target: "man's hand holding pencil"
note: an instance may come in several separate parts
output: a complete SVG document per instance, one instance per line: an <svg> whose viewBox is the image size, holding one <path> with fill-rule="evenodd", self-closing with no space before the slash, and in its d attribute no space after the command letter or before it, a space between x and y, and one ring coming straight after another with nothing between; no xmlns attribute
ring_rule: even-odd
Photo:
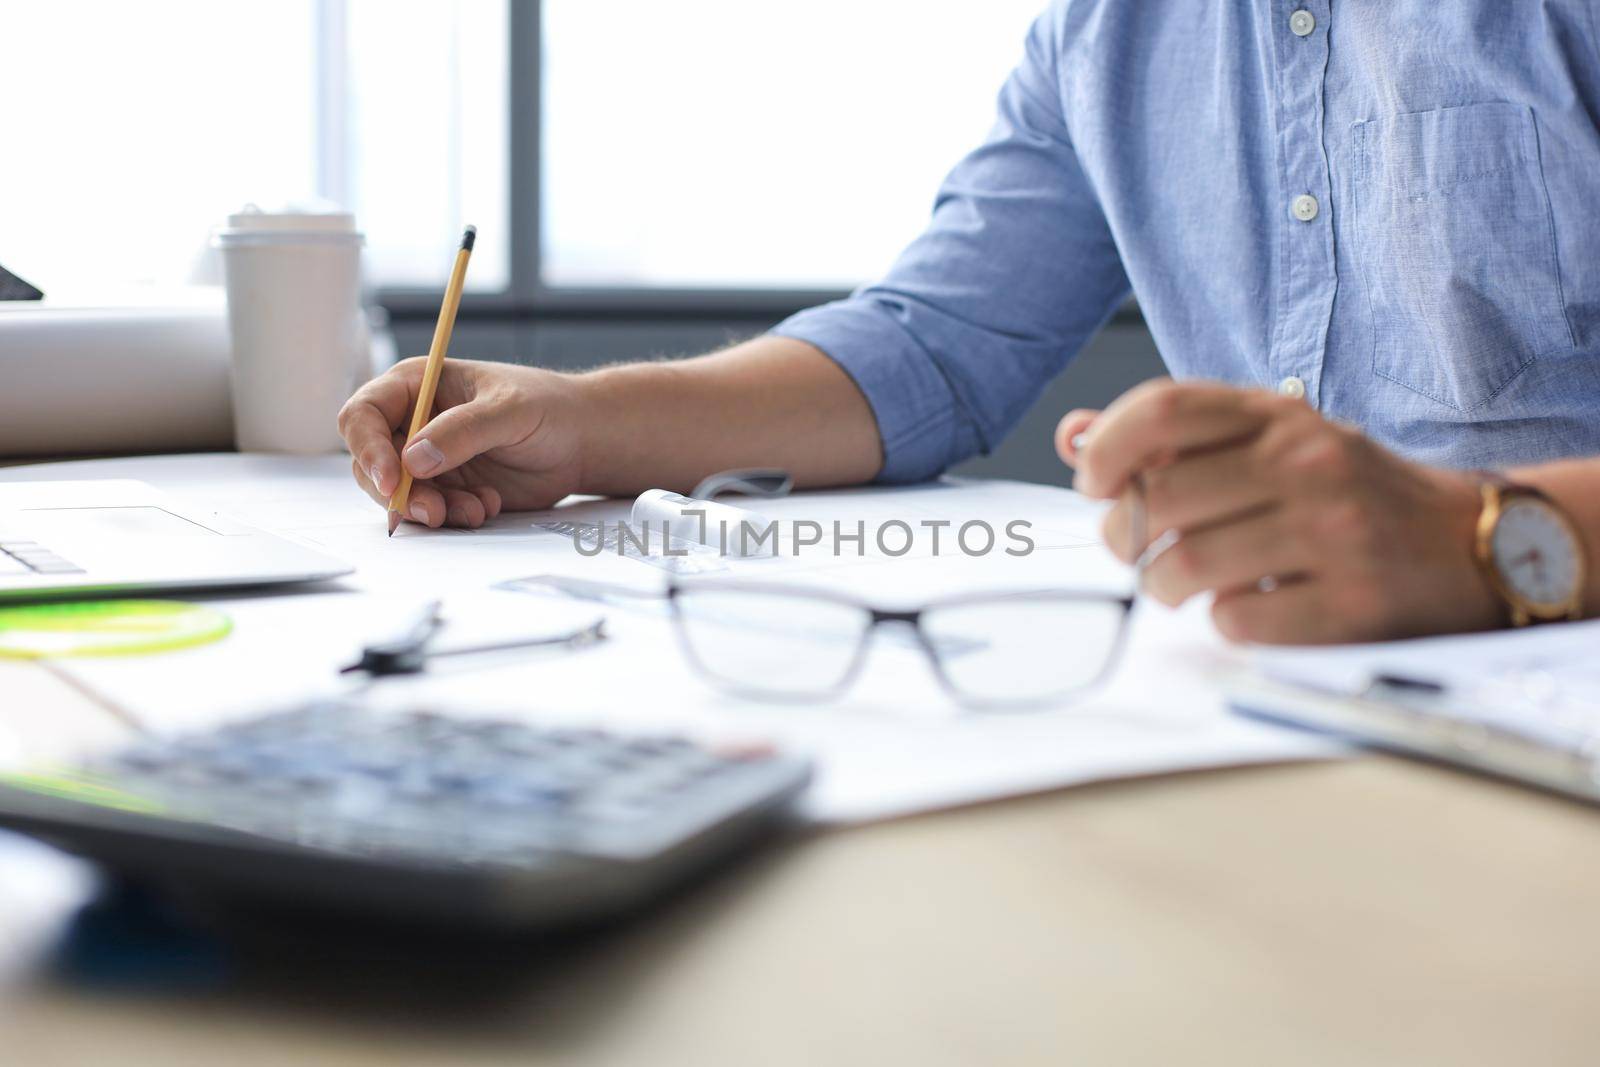
<svg viewBox="0 0 1600 1067"><path fill-rule="evenodd" d="M353 457L353 473L363 489L387 506L390 536L404 518L434 528L446 524L473 529L508 506L520 510L544 507L567 495L576 484L576 443L559 435L540 394L556 394L569 387L561 377L527 368L508 368L473 362L445 363L477 229L468 225L458 248L428 357L406 361L357 392L339 413L339 428Z"/></svg>
<svg viewBox="0 0 1600 1067"><path fill-rule="evenodd" d="M360 486L380 504L388 504L406 471L414 478L404 518L434 528L444 525L475 528L504 509L527 510L547 507L574 491L578 483L578 436L574 427L577 402L573 378L537 368L475 361L444 360L434 401L439 412L408 440L406 430L418 400L426 359L407 359L357 392L342 410L338 424L353 458L353 472Z"/></svg>

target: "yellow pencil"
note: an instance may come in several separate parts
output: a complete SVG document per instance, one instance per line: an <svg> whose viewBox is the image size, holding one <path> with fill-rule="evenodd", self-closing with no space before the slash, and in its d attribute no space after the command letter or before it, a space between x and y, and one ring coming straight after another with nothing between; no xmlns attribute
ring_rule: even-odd
<svg viewBox="0 0 1600 1067"><path fill-rule="evenodd" d="M408 447L431 417L437 387L458 310L468 264L475 241L476 229L469 224L465 229L448 283L419 389L417 401L406 440ZM391 537L405 514L413 479L402 463L400 480L389 502L388 532Z"/></svg>

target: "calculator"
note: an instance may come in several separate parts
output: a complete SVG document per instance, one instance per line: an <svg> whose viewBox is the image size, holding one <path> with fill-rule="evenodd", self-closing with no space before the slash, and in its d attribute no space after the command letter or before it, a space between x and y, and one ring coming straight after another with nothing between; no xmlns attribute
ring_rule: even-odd
<svg viewBox="0 0 1600 1067"><path fill-rule="evenodd" d="M622 916L780 831L811 774L808 761L756 744L721 748L677 736L638 734L447 714L431 709L383 710L350 701L326 701L283 710L199 732L144 740L103 758L58 771L0 775L0 826L39 838L140 883L241 901L526 930L595 924Z"/></svg>

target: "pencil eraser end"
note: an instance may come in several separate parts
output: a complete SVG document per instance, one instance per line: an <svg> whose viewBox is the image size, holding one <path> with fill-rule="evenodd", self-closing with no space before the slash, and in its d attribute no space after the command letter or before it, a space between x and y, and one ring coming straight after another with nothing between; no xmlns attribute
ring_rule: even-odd
<svg viewBox="0 0 1600 1067"><path fill-rule="evenodd" d="M476 235L476 227L472 225L468 225L465 229L461 244L461 249L470 252L474 247Z"/></svg>

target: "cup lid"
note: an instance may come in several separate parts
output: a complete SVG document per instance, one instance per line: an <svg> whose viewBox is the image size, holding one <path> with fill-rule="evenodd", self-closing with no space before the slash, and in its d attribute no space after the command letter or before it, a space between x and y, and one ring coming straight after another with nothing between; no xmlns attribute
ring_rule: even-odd
<svg viewBox="0 0 1600 1067"><path fill-rule="evenodd" d="M228 228L244 230L308 230L342 232L355 231L354 214L328 202L312 202L301 204L292 204L273 210L264 209L253 203L247 203L237 212L228 216Z"/></svg>
<svg viewBox="0 0 1600 1067"><path fill-rule="evenodd" d="M288 205L280 209L265 210L253 203L247 204L238 211L228 216L226 225L215 233L219 240L248 240L253 237L268 240L290 237L334 239L360 239L362 235L356 230L354 214L327 202Z"/></svg>

